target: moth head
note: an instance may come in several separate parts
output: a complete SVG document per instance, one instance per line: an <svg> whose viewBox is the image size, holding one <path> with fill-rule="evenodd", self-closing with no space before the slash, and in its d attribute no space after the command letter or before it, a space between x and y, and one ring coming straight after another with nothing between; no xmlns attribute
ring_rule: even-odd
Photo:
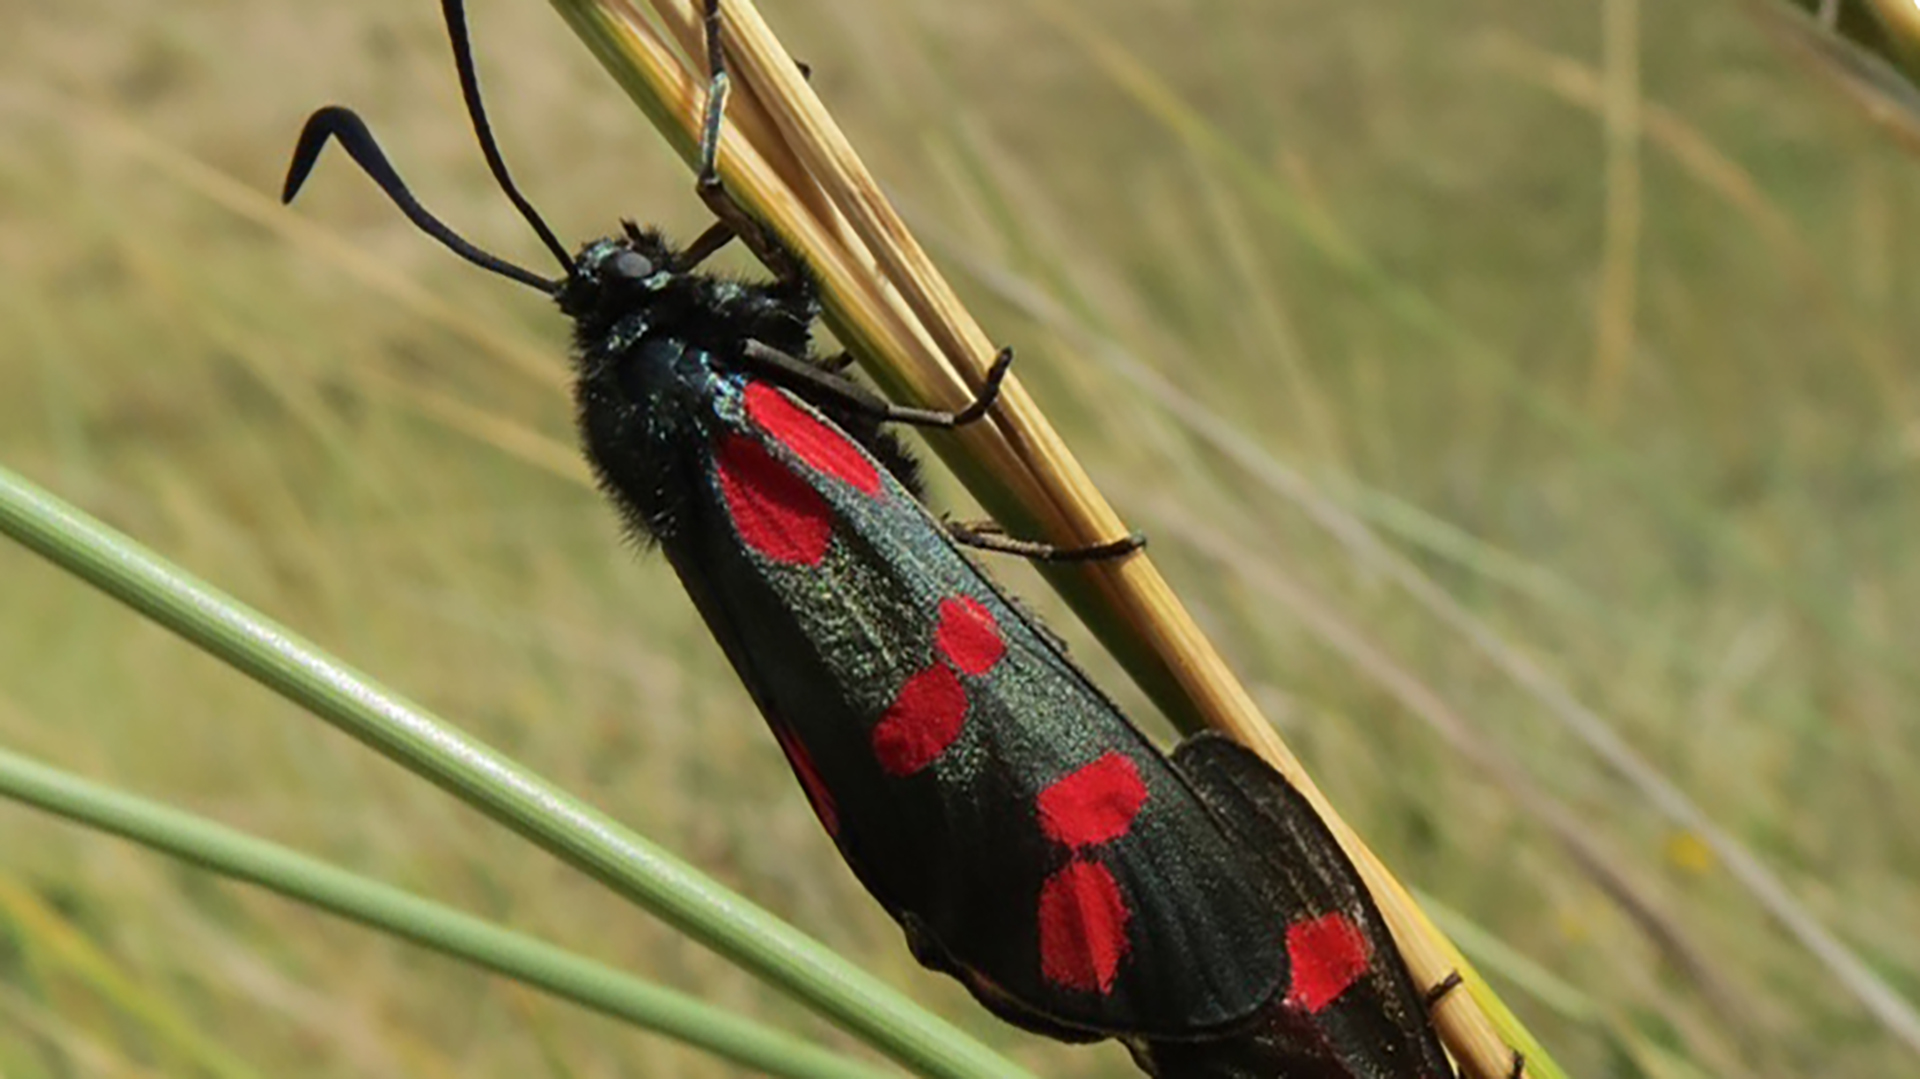
<svg viewBox="0 0 1920 1079"><path fill-rule="evenodd" d="M554 292L562 311L578 322L605 323L661 294L683 275L677 267L679 254L658 232L628 224L622 235L600 239L587 244L574 258L567 277Z"/></svg>

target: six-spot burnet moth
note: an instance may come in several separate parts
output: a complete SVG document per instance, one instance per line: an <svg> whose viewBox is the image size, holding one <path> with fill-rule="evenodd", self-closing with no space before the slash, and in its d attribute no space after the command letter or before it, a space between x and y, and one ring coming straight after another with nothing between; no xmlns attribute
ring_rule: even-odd
<svg viewBox="0 0 1920 1079"><path fill-rule="evenodd" d="M1435 1078L1452 1075L1417 994L1352 866L1303 798L1255 755L1215 735L1192 738L1169 760L1073 665L1053 638L972 564L947 528L921 505L913 463L881 426L893 422L955 427L986 414L1011 356L1000 354L975 404L955 414L900 408L849 381L810 351L818 304L806 275L724 195L712 167L723 97L716 0L708 0L708 35L715 77L704 134L701 191L722 222L685 251L633 224L570 255L511 182L484 115L459 0L443 0L469 115L495 178L561 264L565 275L552 280L479 250L416 202L358 116L339 106L316 111L302 132L283 192L291 200L329 139L337 141L418 227L471 262L551 295L574 323L577 420L593 470L637 536L661 548L761 710L812 806L857 876L902 926L919 961L960 979L985 1006L1012 1023L1069 1041L1122 1037L1143 1065L1161 1076L1364 1075ZM772 283L742 283L699 272L698 264L735 233L787 269ZM1078 555L1118 553L1138 544L1125 541Z"/></svg>

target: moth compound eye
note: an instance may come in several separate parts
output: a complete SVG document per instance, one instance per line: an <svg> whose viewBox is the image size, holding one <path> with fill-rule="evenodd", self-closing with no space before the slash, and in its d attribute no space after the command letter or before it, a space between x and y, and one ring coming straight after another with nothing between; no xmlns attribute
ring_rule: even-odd
<svg viewBox="0 0 1920 1079"><path fill-rule="evenodd" d="M639 281L655 273L653 263L645 257L631 250L623 250L612 256L606 266L608 277L632 281Z"/></svg>

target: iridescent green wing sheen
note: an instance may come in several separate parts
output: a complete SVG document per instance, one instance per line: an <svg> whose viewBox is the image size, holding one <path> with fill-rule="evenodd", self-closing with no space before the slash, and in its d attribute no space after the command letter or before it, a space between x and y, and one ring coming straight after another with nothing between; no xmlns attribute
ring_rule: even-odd
<svg viewBox="0 0 1920 1079"><path fill-rule="evenodd" d="M1174 762L1241 837L1245 851L1267 863L1287 887L1285 937L1290 958L1290 984L1250 1026L1219 1039L1133 1044L1135 1054L1153 1075L1182 1079L1453 1079L1454 1073L1432 1027L1425 995L1416 988L1365 885L1323 821L1303 795L1255 754L1219 735L1201 735L1190 739L1174 753Z"/></svg>
<svg viewBox="0 0 1920 1079"><path fill-rule="evenodd" d="M1275 883L1262 863L1251 860L1187 782L1054 645L953 546L942 527L857 445L806 405L770 385L735 378L717 396L703 482L688 494L666 551L773 728L823 822L860 879L904 926L924 962L957 975L992 1009L1012 1021L1054 1034L1188 1037L1241 1022L1258 1011L1285 985L1287 956L1273 927Z"/></svg>

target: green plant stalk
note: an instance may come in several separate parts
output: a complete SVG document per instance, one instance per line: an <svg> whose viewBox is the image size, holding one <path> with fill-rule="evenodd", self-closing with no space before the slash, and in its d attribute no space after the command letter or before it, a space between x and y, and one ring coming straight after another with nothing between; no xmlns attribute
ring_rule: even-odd
<svg viewBox="0 0 1920 1079"><path fill-rule="evenodd" d="M318 649L16 474L0 466L0 531L522 835L805 1005L911 1070L945 1079L1022 1076L1027 1073L837 955L663 850Z"/></svg>
<svg viewBox="0 0 1920 1079"><path fill-rule="evenodd" d="M0 749L0 795L121 837L222 875L259 885L276 893L546 991L555 996L708 1051L729 1060L785 1079L877 1079L892 1074L828 1051L798 1038L728 1013L689 996L634 977L546 943L185 812L109 789Z"/></svg>

